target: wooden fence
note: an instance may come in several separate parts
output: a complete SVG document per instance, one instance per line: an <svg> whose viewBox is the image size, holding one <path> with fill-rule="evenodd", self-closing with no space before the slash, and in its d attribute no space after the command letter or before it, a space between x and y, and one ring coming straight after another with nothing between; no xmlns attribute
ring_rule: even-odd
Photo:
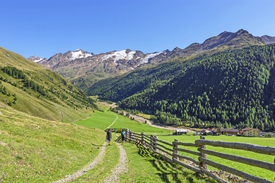
<svg viewBox="0 0 275 183"><path fill-rule="evenodd" d="M215 162L207 159L207 154L221 158L229 160L246 164L251 166L255 166L275 172L275 164L239 156L222 153L206 149L206 146L212 146L235 149L239 149L253 152L262 154L275 155L275 147L269 147L243 143L233 143L229 142L215 141L206 140L201 135L200 140L197 140L193 143L186 143L175 140L171 143L158 139L158 137L153 135L149 136L142 133L137 133L127 130L126 133L126 140L137 142L146 147L151 149L155 153L159 154L161 156L167 161L178 164L195 172L203 173L210 176L218 182L224 183L228 182L215 175L208 170L207 165L209 165L216 168L257 183L271 183L273 182L235 169ZM179 152L183 152L194 155L198 156L198 161L190 157L179 154ZM185 149L184 150L184 146L188 146L197 147L197 151L193 151ZM180 160L183 159L193 162L195 166L190 165L185 163Z"/></svg>

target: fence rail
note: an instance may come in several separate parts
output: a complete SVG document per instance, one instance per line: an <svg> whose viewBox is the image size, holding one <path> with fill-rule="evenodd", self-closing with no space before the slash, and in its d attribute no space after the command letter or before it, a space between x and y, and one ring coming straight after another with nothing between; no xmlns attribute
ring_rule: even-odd
<svg viewBox="0 0 275 183"><path fill-rule="evenodd" d="M218 141L214 141L206 140L201 136L201 140L196 140L195 143L190 143L180 142L176 139L171 143L158 139L158 137L153 135L149 136L142 133L137 133L126 130L126 139L142 144L161 156L167 161L178 164L193 171L205 174L210 176L218 182L222 183L226 183L228 182L210 172L207 166L208 165L230 173L254 182L259 183L269 183L273 182L235 169L215 162L207 159L207 154L221 158L261 168L275 172L275 164L267 162L257 160L234 155L228 154L223 153L215 151L207 150L205 146L212 146L228 148L245 150L254 152L262 154L275 155L275 147L269 147L243 143L235 143ZM183 152L191 154L198 156L198 161L190 157L179 154L179 152ZM178 146L197 147L197 151L194 151L182 148ZM183 159L193 162L193 166L182 162ZM166 146L171 146L170 148Z"/></svg>

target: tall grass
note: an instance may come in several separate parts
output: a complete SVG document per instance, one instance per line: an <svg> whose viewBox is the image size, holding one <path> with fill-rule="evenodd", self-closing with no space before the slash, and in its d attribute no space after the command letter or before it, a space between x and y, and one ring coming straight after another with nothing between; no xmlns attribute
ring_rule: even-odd
<svg viewBox="0 0 275 183"><path fill-rule="evenodd" d="M60 122L46 120L41 118L31 116L25 113L17 111L7 105L5 109L1 103L0 111L4 114L0 116L0 179L3 179L3 182L49 182L63 178L66 174L71 174L80 169L94 159L99 150L98 146L93 145L103 145L105 134L101 131Z"/></svg>

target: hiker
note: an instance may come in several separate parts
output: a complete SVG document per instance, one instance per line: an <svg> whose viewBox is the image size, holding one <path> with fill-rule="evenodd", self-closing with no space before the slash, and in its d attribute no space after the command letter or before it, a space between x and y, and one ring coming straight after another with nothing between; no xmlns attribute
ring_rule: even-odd
<svg viewBox="0 0 275 183"><path fill-rule="evenodd" d="M110 129L108 129L106 136L106 139L108 142L110 146L110 142L112 137L112 133Z"/></svg>
<svg viewBox="0 0 275 183"><path fill-rule="evenodd" d="M125 130L123 128L121 134L122 144L126 143L125 142Z"/></svg>

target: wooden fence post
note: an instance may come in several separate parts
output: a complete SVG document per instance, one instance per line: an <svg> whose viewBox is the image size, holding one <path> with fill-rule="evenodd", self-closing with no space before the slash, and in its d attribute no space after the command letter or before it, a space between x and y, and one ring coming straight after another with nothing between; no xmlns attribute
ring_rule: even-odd
<svg viewBox="0 0 275 183"><path fill-rule="evenodd" d="M150 137L150 144L152 149L154 149L154 146L153 142L154 142L153 138L154 138L152 134Z"/></svg>
<svg viewBox="0 0 275 183"><path fill-rule="evenodd" d="M155 143L154 145L154 149L157 153L158 151L157 146L156 142L157 144L157 140L155 140L159 138L156 136L154 136L154 141Z"/></svg>
<svg viewBox="0 0 275 183"><path fill-rule="evenodd" d="M127 138L125 140L126 142L129 137L129 131L128 133L129 129L126 129L126 136ZM129 140L128 139L128 141L129 141Z"/></svg>
<svg viewBox="0 0 275 183"><path fill-rule="evenodd" d="M178 150L175 150L175 148L178 148L178 144L175 143L179 141L175 139L174 140L173 145L173 161L174 159L178 161L179 161L179 157L176 157L174 154L176 154L177 153L178 155Z"/></svg>
<svg viewBox="0 0 275 183"><path fill-rule="evenodd" d="M144 133L142 131L141 136L141 144L144 145Z"/></svg>
<svg viewBox="0 0 275 183"><path fill-rule="evenodd" d="M131 138L132 134L130 133L132 133L130 129L129 130L129 143L132 139Z"/></svg>
<svg viewBox="0 0 275 183"><path fill-rule="evenodd" d="M206 170L208 170L207 164L206 164L202 162L201 163L201 167ZM198 148L205 149L206 149L206 145L199 145ZM207 159L207 154L203 153L200 154L202 154L201 157ZM201 136L200 135L200 139L206 140L205 139L205 137Z"/></svg>

